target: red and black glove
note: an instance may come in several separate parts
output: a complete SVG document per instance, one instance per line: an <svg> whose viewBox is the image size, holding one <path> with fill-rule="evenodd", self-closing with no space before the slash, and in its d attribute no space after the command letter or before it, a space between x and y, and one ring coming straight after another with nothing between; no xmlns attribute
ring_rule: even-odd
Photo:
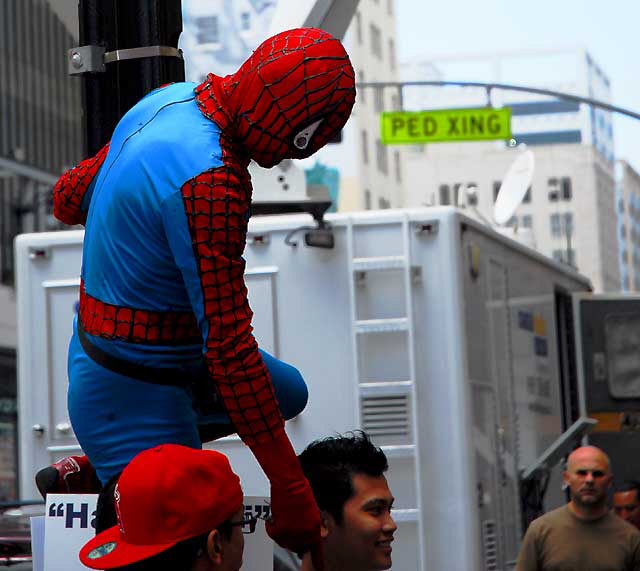
<svg viewBox="0 0 640 571"><path fill-rule="evenodd" d="M263 469L271 484L271 508L272 518L266 525L267 532L272 539L282 547L299 554L311 552L316 571L323 571L320 528L320 513L308 481L304 475L292 446L284 431L271 442L252 447L252 452Z"/></svg>

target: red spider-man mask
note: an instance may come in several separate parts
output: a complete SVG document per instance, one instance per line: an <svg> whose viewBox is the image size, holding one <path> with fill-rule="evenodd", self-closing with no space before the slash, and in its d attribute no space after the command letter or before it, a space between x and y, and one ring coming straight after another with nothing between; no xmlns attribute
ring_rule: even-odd
<svg viewBox="0 0 640 571"><path fill-rule="evenodd" d="M339 40L319 29L307 28L283 32L263 42L235 74L222 78L210 74L205 82L196 89L198 101L204 112L226 130L230 130L233 138L242 145L250 157L263 167L272 167L286 158L307 158L337 135L349 118L355 99L355 77L348 55Z"/></svg>

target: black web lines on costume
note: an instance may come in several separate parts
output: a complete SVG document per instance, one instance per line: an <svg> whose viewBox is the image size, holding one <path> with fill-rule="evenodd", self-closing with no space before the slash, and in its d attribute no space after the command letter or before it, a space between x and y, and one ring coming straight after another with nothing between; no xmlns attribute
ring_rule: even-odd
<svg viewBox="0 0 640 571"><path fill-rule="evenodd" d="M205 316L209 325L206 343L206 355L210 372L231 419L238 432L248 444L271 440L282 427L283 422L266 369L257 350L257 345L251 333L251 312L244 283L244 262L241 257L245 241L250 188L248 181L244 185L232 167L224 166L202 173L182 186L182 195L199 272Z"/></svg>
<svg viewBox="0 0 640 571"><path fill-rule="evenodd" d="M80 212L83 199L87 190L107 156L110 144L108 142L95 156L84 160L75 167L67 171L58 179L53 191L54 214L59 219L68 224L84 223L86 216L86 212Z"/></svg>

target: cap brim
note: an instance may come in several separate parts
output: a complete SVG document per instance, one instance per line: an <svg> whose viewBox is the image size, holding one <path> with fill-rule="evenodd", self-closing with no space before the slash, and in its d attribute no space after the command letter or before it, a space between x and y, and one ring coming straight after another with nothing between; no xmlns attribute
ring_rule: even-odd
<svg viewBox="0 0 640 571"><path fill-rule="evenodd" d="M135 563L159 553L175 545L178 541L157 545L137 545L126 543L122 538L118 526L114 526L97 535L84 545L80 551L79 557L82 564L92 569L103 570Z"/></svg>

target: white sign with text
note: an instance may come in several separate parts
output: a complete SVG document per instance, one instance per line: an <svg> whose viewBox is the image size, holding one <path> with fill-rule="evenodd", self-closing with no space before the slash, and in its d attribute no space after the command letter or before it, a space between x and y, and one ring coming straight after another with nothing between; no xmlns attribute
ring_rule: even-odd
<svg viewBox="0 0 640 571"><path fill-rule="evenodd" d="M44 531L44 571L81 571L87 569L80 561L78 555L82 546L95 535L95 514L97 499L97 494L52 494L47 496Z"/></svg>
<svg viewBox="0 0 640 571"><path fill-rule="evenodd" d="M34 571L82 571L88 569L79 561L78 554L82 546L95 535L95 514L97 494L55 494L47 496L46 509L43 526L40 521L32 521L32 539L34 559ZM273 543L267 535L263 520L270 516L269 498L253 496L247 496L244 500L244 517L259 516L254 534L245 535L243 571L263 571L272 569L273 555Z"/></svg>

